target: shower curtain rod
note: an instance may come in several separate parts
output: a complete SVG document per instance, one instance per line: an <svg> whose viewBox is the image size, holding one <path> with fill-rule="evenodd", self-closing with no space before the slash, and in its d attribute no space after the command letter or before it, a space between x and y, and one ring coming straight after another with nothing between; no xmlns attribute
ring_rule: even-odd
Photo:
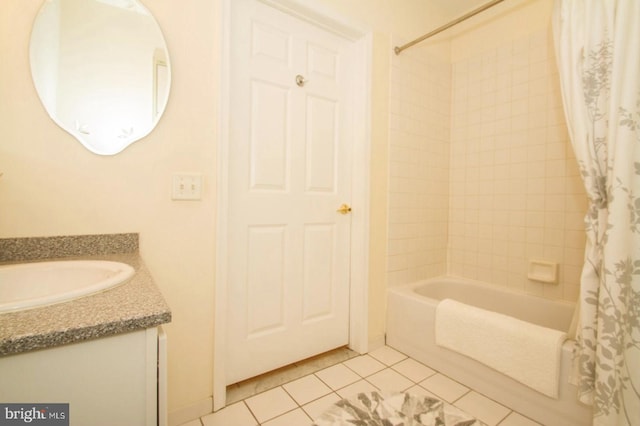
<svg viewBox="0 0 640 426"><path fill-rule="evenodd" d="M396 46L394 49L395 54L399 55L402 51L431 37L476 15L505 0L493 0L476 9L471 11L464 15L432 31L416 39L401 46Z"/></svg>

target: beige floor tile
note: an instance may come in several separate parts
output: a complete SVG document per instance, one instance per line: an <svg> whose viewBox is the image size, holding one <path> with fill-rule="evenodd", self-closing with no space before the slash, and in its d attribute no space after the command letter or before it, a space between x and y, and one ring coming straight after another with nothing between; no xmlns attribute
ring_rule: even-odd
<svg viewBox="0 0 640 426"><path fill-rule="evenodd" d="M397 371L404 376L417 383L437 373L430 368L410 358L408 358L394 365L392 368Z"/></svg>
<svg viewBox="0 0 640 426"><path fill-rule="evenodd" d="M448 402L452 403L469 391L468 388L453 380L443 375L438 373L420 382L420 385L440 398Z"/></svg>
<svg viewBox="0 0 640 426"><path fill-rule="evenodd" d="M402 392L415 385L416 384L392 369L385 369L368 377L367 380L381 391L384 392Z"/></svg>
<svg viewBox="0 0 640 426"><path fill-rule="evenodd" d="M308 426L332 405L344 398L351 398L358 393L366 393L378 390L385 392L406 391L412 394L433 397L452 404L490 426L542 426L480 394L385 345L367 355L360 356L349 350L332 354L326 360L321 356L303 362L304 368L294 365L243 383L239 386L230 386L226 391L239 395L245 393L255 395L244 398L242 402L232 403L224 409L180 426L275 426ZM266 387L274 387L256 395L255 394ZM327 364L332 366L317 370ZM342 363L333 365L342 359Z"/></svg>
<svg viewBox="0 0 640 426"><path fill-rule="evenodd" d="M282 386L299 405L303 405L314 400L331 393L332 389L330 388L314 375L309 375L284 385Z"/></svg>
<svg viewBox="0 0 640 426"><path fill-rule="evenodd" d="M221 410L203 417L201 418L203 426L256 426L258 423L247 407L244 402L239 402L228 406Z"/></svg>
<svg viewBox="0 0 640 426"><path fill-rule="evenodd" d="M264 374L229 386L227 388L227 404L231 404L285 384L341 362L359 356L357 353L345 347L342 347L292 364Z"/></svg>
<svg viewBox="0 0 640 426"><path fill-rule="evenodd" d="M515 412L511 412L503 421L499 423L499 426L541 426L540 424L534 421Z"/></svg>
<svg viewBox="0 0 640 426"><path fill-rule="evenodd" d="M180 425L178 426L202 426L202 424L200 420L198 419L196 419Z"/></svg>
<svg viewBox="0 0 640 426"><path fill-rule="evenodd" d="M253 414L260 423L262 423L281 415L298 407L295 401L286 393L282 387L278 387L276 388L244 400Z"/></svg>
<svg viewBox="0 0 640 426"><path fill-rule="evenodd" d="M365 393L374 391L379 390L373 385L365 380L360 380L350 385L336 391L339 396L343 398L349 398L359 393Z"/></svg>
<svg viewBox="0 0 640 426"><path fill-rule="evenodd" d="M309 374L310 373L302 371L297 365L290 365L265 374L261 375L227 387L227 403L229 404L240 401L274 388Z"/></svg>
<svg viewBox="0 0 640 426"><path fill-rule="evenodd" d="M289 412L274 419L266 422L261 425L263 426L306 426L310 425L312 421L310 417L300 408L296 409L296 410Z"/></svg>
<svg viewBox="0 0 640 426"><path fill-rule="evenodd" d="M333 390L337 390L348 385L360 380L360 376L359 376L343 364L340 364L324 369L314 374L318 377Z"/></svg>
<svg viewBox="0 0 640 426"><path fill-rule="evenodd" d="M407 390L408 393L419 396L424 396L432 398L441 400L441 398L430 392L422 387L418 385L415 385Z"/></svg>
<svg viewBox="0 0 640 426"><path fill-rule="evenodd" d="M469 414L475 417L485 423L491 426L495 426L507 416L511 410L484 396L474 391L471 391L455 402L454 405Z"/></svg>
<svg viewBox="0 0 640 426"><path fill-rule="evenodd" d="M310 418L315 419L317 418L334 404L342 399L339 395L335 393L330 394L325 396L307 404L302 407Z"/></svg>
<svg viewBox="0 0 640 426"><path fill-rule="evenodd" d="M386 365L390 366L399 362L407 358L407 356L403 354L388 346L383 346L369 353L369 355Z"/></svg>
<svg viewBox="0 0 640 426"><path fill-rule="evenodd" d="M362 377L366 377L379 371L385 368L384 364L372 357L368 355L363 355L349 360L342 363Z"/></svg>
<svg viewBox="0 0 640 426"><path fill-rule="evenodd" d="M296 363L296 366L301 367L307 367L311 370L309 374L353 358L360 355L356 352L351 350L345 347L346 348L339 348L321 355L307 359L303 361Z"/></svg>

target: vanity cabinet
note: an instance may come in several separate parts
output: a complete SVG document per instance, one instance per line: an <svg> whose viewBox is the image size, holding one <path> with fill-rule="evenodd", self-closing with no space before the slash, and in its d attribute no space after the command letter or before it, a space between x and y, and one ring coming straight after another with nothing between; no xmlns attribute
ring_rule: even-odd
<svg viewBox="0 0 640 426"><path fill-rule="evenodd" d="M70 426L92 425L98 426L129 425L166 425L166 340L160 326L144 329L56 347L0 357L0 400L4 403L69 403Z"/></svg>
<svg viewBox="0 0 640 426"><path fill-rule="evenodd" d="M100 234L96 235L0 239L0 262L18 263L75 259L121 262L133 267L136 271L128 280L109 289L74 299L35 308L0 313L0 403L69 403L70 426L165 426L167 421L166 400L166 340L161 325L171 322L171 312L139 254L137 234Z"/></svg>

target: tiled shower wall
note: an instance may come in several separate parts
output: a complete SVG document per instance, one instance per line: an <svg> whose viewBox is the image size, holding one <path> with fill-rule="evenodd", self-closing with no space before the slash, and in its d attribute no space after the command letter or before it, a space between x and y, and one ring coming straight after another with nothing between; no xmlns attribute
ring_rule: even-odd
<svg viewBox="0 0 640 426"><path fill-rule="evenodd" d="M392 59L389 211L388 282L390 286L448 273L454 275L491 282L553 299L576 300L584 246L584 216L586 199L565 126L551 31L541 31L523 39L508 41L496 49L450 64L423 49L409 50ZM559 263L559 284L542 284L526 279L530 259L551 261Z"/></svg>
<svg viewBox="0 0 640 426"><path fill-rule="evenodd" d="M452 116L450 178L449 273L502 285L553 299L576 300L585 240L583 218L586 208L586 198L565 123L551 30L539 32L453 64ZM539 284L526 278L531 258L559 263L559 284Z"/></svg>
<svg viewBox="0 0 640 426"><path fill-rule="evenodd" d="M446 273L446 256L449 192L449 155L451 96L451 67L448 59L437 59L443 55L419 47L392 58L390 97L390 170L389 192L388 285L395 285Z"/></svg>

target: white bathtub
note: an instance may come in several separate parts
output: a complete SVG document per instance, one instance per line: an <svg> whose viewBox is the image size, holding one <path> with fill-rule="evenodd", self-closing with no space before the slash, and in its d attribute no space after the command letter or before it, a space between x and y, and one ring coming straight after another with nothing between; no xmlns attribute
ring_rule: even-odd
<svg viewBox="0 0 640 426"><path fill-rule="evenodd" d="M457 278L442 277L388 289L387 327L386 344L422 362L467 386L512 409L545 425L554 426L574 426L591 424L591 408L577 402L577 388L567 382L571 364L572 351L575 344L574 340L567 340L563 346L560 376L559 399L554 399L542 394L479 362L450 350L437 346L434 339L435 321L435 311L438 301L447 298L488 310L512 316L539 325L564 331L568 331L572 319L574 304L550 300L514 292L489 284Z"/></svg>

